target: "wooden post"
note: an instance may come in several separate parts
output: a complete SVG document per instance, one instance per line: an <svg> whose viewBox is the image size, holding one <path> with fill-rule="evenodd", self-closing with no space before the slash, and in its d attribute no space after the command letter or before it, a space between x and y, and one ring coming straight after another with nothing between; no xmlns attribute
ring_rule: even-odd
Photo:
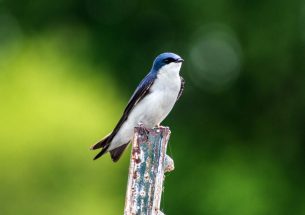
<svg viewBox="0 0 305 215"><path fill-rule="evenodd" d="M168 127L160 127L152 129L147 129L143 127L136 127L133 140L129 171L128 184L125 205L124 215L159 215L163 214L160 209L161 196L163 189L164 172L172 171L174 168L174 164L172 159L166 155L167 143L170 136L170 131Z"/></svg>

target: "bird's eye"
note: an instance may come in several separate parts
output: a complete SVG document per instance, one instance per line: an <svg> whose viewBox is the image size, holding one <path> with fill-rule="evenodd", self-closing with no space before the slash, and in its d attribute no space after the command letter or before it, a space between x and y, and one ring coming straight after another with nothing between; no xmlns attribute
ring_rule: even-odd
<svg viewBox="0 0 305 215"><path fill-rule="evenodd" d="M167 58L163 61L167 64L173 62L173 59L171 58Z"/></svg>

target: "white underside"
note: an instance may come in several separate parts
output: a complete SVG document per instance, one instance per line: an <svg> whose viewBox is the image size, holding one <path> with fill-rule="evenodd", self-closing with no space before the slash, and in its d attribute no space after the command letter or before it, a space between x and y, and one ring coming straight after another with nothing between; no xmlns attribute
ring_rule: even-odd
<svg viewBox="0 0 305 215"><path fill-rule="evenodd" d="M108 150L109 151L122 145L130 142L133 136L134 127L138 126L139 123L143 123L143 126L147 128L152 128L160 124L166 117L172 109L177 99L180 90L181 84L179 73L181 67L181 63L171 63L161 68L161 69L158 73L157 78L154 82L150 90L150 93L137 104L132 110L129 115L127 120L123 124L118 132L113 139Z"/></svg>

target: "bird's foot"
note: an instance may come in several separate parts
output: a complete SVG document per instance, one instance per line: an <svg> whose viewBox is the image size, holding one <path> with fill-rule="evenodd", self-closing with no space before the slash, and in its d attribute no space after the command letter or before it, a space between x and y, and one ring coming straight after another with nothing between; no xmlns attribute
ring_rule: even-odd
<svg viewBox="0 0 305 215"><path fill-rule="evenodd" d="M142 128L146 136L148 136L149 132L149 131L144 125L142 122L138 122L139 127Z"/></svg>
<svg viewBox="0 0 305 215"><path fill-rule="evenodd" d="M144 125L141 121L137 123L139 127L143 128L144 126Z"/></svg>

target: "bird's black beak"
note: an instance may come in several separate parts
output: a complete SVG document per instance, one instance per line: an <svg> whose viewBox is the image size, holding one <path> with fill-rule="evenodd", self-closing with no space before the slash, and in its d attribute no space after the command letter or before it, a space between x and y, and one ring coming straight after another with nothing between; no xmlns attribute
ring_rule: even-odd
<svg viewBox="0 0 305 215"><path fill-rule="evenodd" d="M178 58L175 62L177 63L185 61L181 58Z"/></svg>

